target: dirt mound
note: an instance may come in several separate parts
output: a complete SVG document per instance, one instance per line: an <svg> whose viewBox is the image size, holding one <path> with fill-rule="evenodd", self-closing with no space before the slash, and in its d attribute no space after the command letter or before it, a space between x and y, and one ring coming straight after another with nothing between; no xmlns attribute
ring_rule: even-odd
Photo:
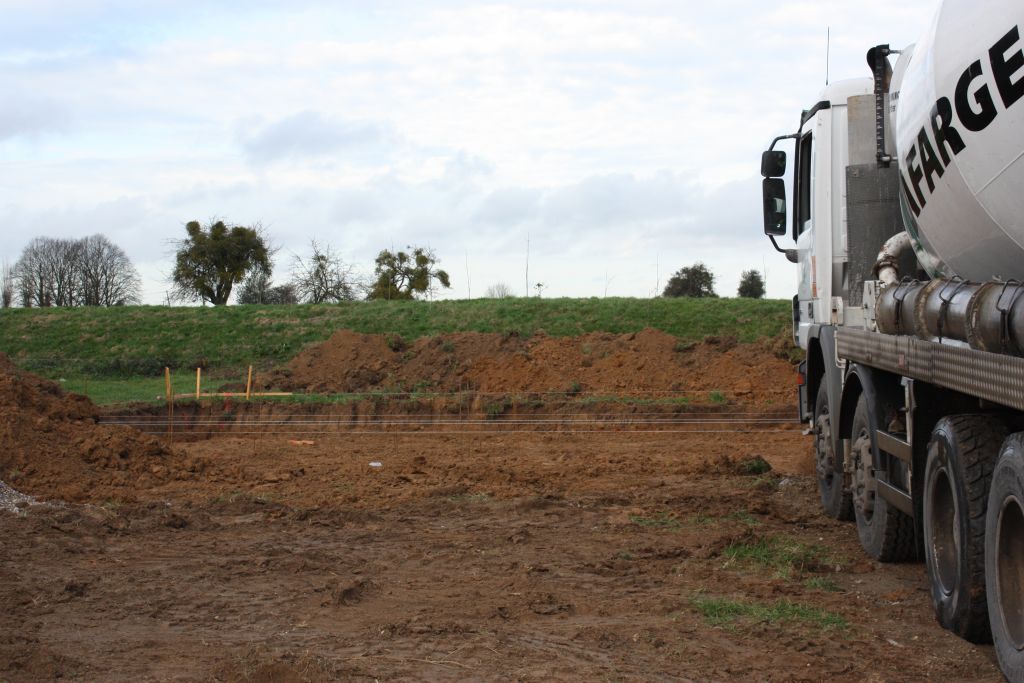
<svg viewBox="0 0 1024 683"><path fill-rule="evenodd" d="M74 394L66 394L58 384L18 370L5 354L0 353L0 408L5 410L17 408L36 416L57 420L77 420L95 418L96 408L88 398Z"/></svg>
<svg viewBox="0 0 1024 683"><path fill-rule="evenodd" d="M421 338L410 345L395 336L359 334L343 329L326 341L300 353L269 382L297 392L332 393L371 391L399 391L564 392L572 394L583 392L729 392L739 395L762 392L789 391L794 384L793 369L775 339L749 344L737 344L735 340L712 338L690 345L654 328L631 334L592 333L575 337L553 337L541 333L525 339L515 335L460 333Z"/></svg>
<svg viewBox="0 0 1024 683"><path fill-rule="evenodd" d="M86 397L65 393L58 384L18 370L4 354L0 354L0 477L21 491L35 496L54 497L75 502L131 499L131 489L142 483L169 477L172 469L167 466L175 458L159 440L130 428L97 425L97 407Z"/></svg>

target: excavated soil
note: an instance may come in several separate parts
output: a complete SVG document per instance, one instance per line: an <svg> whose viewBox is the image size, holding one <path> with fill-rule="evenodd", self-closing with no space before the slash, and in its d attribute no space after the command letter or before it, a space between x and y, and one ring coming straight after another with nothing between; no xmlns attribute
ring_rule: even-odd
<svg viewBox="0 0 1024 683"><path fill-rule="evenodd" d="M4 354L0 353L0 477L31 489L34 494L72 502L101 501L108 497L131 498L131 492L138 487L165 480L180 468L181 456L173 452L155 438L126 427L97 424L98 410L86 397L63 393L58 384L18 370Z"/></svg>
<svg viewBox="0 0 1024 683"><path fill-rule="evenodd" d="M758 395L796 386L792 365L785 360L786 338L740 345L733 339L710 338L701 343L685 343L664 332L648 329L635 334L617 335L596 332L575 337L553 337L538 333L527 339L514 335L463 333L423 338L409 344L393 336L360 334L342 329L327 341L304 350L269 382L289 390L328 393L372 391L475 391L487 393L514 392L613 392L617 393L660 392L703 393L722 390L741 395Z"/></svg>
<svg viewBox="0 0 1024 683"><path fill-rule="evenodd" d="M784 361L771 376L730 359L748 358L756 366L775 356L771 348L707 344L681 350L646 332L634 339L607 337L609 355L564 351L559 371L541 368L517 387L490 381L480 368L511 368L524 361L483 354L459 364L478 389L542 391L568 378L605 392L611 381L637 391L698 386L729 393L728 402L702 405L586 404L579 395L486 411L487 401L411 403L396 400L339 406L223 403L185 409L175 435L161 438L95 423L96 408L54 386L0 365L1 478L30 499L0 484L0 681L84 680L145 681L623 680L1000 681L990 647L970 645L942 630L933 618L922 564L883 565L864 559L853 527L822 516L810 472L810 445L797 424L756 422L777 412L770 395L735 392L736 383L771 381L790 400L793 370ZM389 346L383 373L371 382L335 376L332 391L359 391L425 375L401 370ZM632 343L664 347L649 370L658 380L632 378L652 361L624 351ZM536 361L549 339L503 341ZM132 445L95 458L88 444L116 439ZM437 387L459 387L458 372L438 369ZM348 357L350 369L369 367L361 351ZM156 415L137 409L125 418L145 423ZM440 355L460 338L433 341ZM583 374L615 354L620 362ZM583 355L594 355L593 366L573 365ZM649 423L666 416L686 423Z"/></svg>

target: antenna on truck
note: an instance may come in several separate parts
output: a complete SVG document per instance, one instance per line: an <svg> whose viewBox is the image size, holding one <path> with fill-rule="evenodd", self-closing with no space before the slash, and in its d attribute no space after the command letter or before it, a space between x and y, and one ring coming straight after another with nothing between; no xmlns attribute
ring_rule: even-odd
<svg viewBox="0 0 1024 683"><path fill-rule="evenodd" d="M830 26L827 26L826 39L826 74L825 85L827 86L829 83L830 50Z"/></svg>

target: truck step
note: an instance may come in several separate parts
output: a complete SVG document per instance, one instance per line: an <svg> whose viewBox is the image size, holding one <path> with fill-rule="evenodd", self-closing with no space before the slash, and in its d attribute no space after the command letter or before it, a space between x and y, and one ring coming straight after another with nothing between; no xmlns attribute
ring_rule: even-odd
<svg viewBox="0 0 1024 683"><path fill-rule="evenodd" d="M914 518L914 510L912 498L905 492L886 481L879 476L876 476L877 493L889 503L909 516Z"/></svg>
<svg viewBox="0 0 1024 683"><path fill-rule="evenodd" d="M876 430L876 440L879 450L884 451L908 464L912 464L912 452L911 445L899 435L895 435L882 430Z"/></svg>

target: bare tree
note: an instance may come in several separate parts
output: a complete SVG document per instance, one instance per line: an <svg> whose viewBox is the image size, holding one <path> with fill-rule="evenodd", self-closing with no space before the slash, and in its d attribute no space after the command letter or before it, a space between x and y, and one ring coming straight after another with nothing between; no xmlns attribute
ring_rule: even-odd
<svg viewBox="0 0 1024 683"><path fill-rule="evenodd" d="M95 236L78 240L35 237L25 248L12 271L23 306L32 307L129 304L138 302L140 285L138 275L123 251L101 236Z"/></svg>
<svg viewBox="0 0 1024 683"><path fill-rule="evenodd" d="M0 304L2 304L2 308L9 308L13 305L15 292L15 281L12 268L8 260L4 259L0 272Z"/></svg>
<svg viewBox="0 0 1024 683"><path fill-rule="evenodd" d="M21 305L27 308L35 306L45 307L50 305L50 299L48 282L40 253L39 245L35 244L38 240L34 240L23 251L21 256L14 266L13 275L17 282L20 301Z"/></svg>
<svg viewBox="0 0 1024 683"><path fill-rule="evenodd" d="M141 301L141 281L137 271L123 250L109 241L105 236L97 234L80 240L79 271L81 291L81 304L88 306L107 306L137 304Z"/></svg>
<svg viewBox="0 0 1024 683"><path fill-rule="evenodd" d="M295 286L295 291L301 301L307 303L323 303L355 300L358 286L353 266L345 264L329 244L321 246L314 240L310 244L312 253L307 260L296 254L293 260L291 284Z"/></svg>
<svg viewBox="0 0 1024 683"><path fill-rule="evenodd" d="M497 299L510 298L515 297L511 287L507 283L499 282L488 287L484 295L485 298L493 298Z"/></svg>
<svg viewBox="0 0 1024 683"><path fill-rule="evenodd" d="M44 261L48 270L52 291L52 302L54 306L63 307L71 307L77 305L81 302L80 281L79 272L82 248L80 241L65 239L50 239L44 252Z"/></svg>
<svg viewBox="0 0 1024 683"><path fill-rule="evenodd" d="M39 237L33 239L25 248L14 268L14 275L19 281L22 304L27 307L72 306L75 302L76 272L78 255L73 241L69 240Z"/></svg>

